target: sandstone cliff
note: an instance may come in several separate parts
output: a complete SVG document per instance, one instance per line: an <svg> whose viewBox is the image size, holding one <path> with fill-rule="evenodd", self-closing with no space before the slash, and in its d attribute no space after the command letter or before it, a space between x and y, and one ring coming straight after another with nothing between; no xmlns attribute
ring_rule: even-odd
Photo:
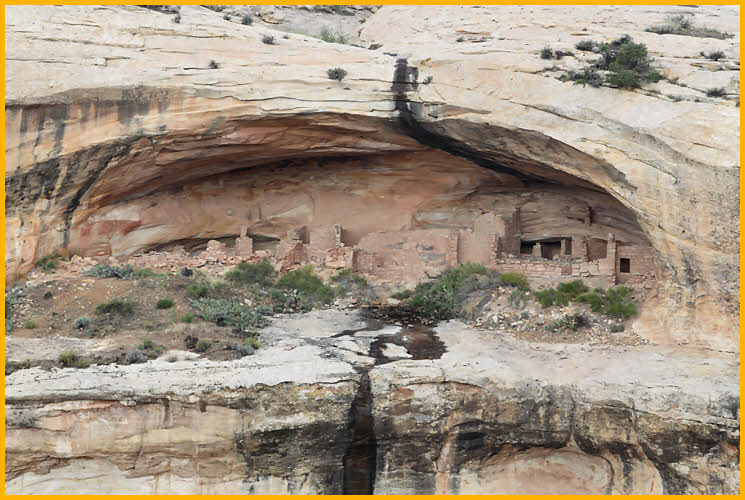
<svg viewBox="0 0 745 500"><path fill-rule="evenodd" d="M202 7L184 6L177 24L171 16L132 6L6 7L6 272L27 271L35 259L59 247L75 248L87 255L126 255L173 241L233 236L239 224L251 221L262 236L277 237L298 222L344 223L349 207L401 191L394 178L374 176L361 182L350 201L327 205L317 214L318 199L344 199L307 187L304 195L278 193L261 200L223 187L236 175L256 169L294 169L302 186L312 186L312 175L302 173L306 165L345 173L349 160L379 175L408 169L415 180L418 162L450 168L456 185L435 182L420 194L444 202L468 198L492 176L495 184L528 186L536 181L607 193L629 210L655 251L661 287L645 306L635 329L655 341L686 343L727 350L739 350L739 209L739 108L734 105L739 83L739 10L735 7L383 7L362 25L357 37L376 50L324 42L309 36L277 32L263 25L244 26ZM554 78L546 66L578 70L587 56L580 53L549 64L538 56L545 44L568 51L581 39L609 40L627 33L646 45L668 79L633 91L576 85ZM735 35L725 39L653 34L642 30L675 13L691 14L696 23ZM405 222L369 209L367 221L380 219L385 229L410 227L417 217L405 192L397 214L411 210ZM264 194L283 184L264 171ZM712 63L698 53L723 50L727 58ZM348 72L342 81L328 79L327 70L337 66ZM706 90L724 87L725 97L706 97ZM261 43L264 35L275 36L276 45Z"/></svg>

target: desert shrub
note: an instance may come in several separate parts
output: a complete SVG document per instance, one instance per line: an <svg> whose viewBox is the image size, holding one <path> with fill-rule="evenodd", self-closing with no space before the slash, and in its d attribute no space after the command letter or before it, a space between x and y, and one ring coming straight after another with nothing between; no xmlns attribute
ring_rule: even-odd
<svg viewBox="0 0 745 500"><path fill-rule="evenodd" d="M709 88L711 89L707 89L706 93L707 97L716 97L718 98L723 97L727 94L726 93L724 88Z"/></svg>
<svg viewBox="0 0 745 500"><path fill-rule="evenodd" d="M680 14L667 16L662 24L647 28L645 31L663 35L666 34L673 34L687 36L716 38L721 39L729 38L733 35L714 29L703 27L698 27L694 26L693 20L692 16Z"/></svg>
<svg viewBox="0 0 745 500"><path fill-rule="evenodd" d="M501 281L503 285L515 287L526 290L530 288L529 287L527 280L525 276L519 273L508 272L501 275Z"/></svg>
<svg viewBox="0 0 745 500"><path fill-rule="evenodd" d="M23 323L23 328L30 329L35 329L37 326L36 322L33 320L28 320Z"/></svg>
<svg viewBox="0 0 745 500"><path fill-rule="evenodd" d="M244 340L244 344L246 345L250 345L251 347L255 349L259 349L262 345L258 338L254 337L249 337Z"/></svg>
<svg viewBox="0 0 745 500"><path fill-rule="evenodd" d="M210 295L210 289L207 285L201 284L195 284L188 285L187 289L187 297L193 298L206 297Z"/></svg>
<svg viewBox="0 0 745 500"><path fill-rule="evenodd" d="M130 316L134 314L134 306L130 301L119 298L113 298L108 301L98 304L95 309L96 313L101 314L113 315L122 317L126 316Z"/></svg>
<svg viewBox="0 0 745 500"><path fill-rule="evenodd" d="M328 70L327 73L328 78L334 80L342 81L345 77L347 75L347 71L341 68L336 67L338 68L333 68Z"/></svg>
<svg viewBox="0 0 745 500"><path fill-rule="evenodd" d="M335 275L331 277L331 281L335 283L344 284L354 284L362 286L368 286L367 280L352 270L352 269L347 268L341 270Z"/></svg>
<svg viewBox="0 0 745 500"><path fill-rule="evenodd" d="M610 332L615 333L617 333L625 331L625 326L622 324L620 324L615 323L610 326Z"/></svg>
<svg viewBox="0 0 745 500"><path fill-rule="evenodd" d="M432 83L433 79L433 77L431 76L427 76L423 81L422 83L425 85Z"/></svg>
<svg viewBox="0 0 745 500"><path fill-rule="evenodd" d="M701 55L706 58L711 60L718 61L725 58L726 54L722 51L720 50L716 50L718 51L714 51L707 54L704 51L700 52L700 56Z"/></svg>
<svg viewBox="0 0 745 500"><path fill-rule="evenodd" d="M153 269L147 268L144 268L140 269L135 269L132 274L134 278L143 278L156 276L159 275L152 270Z"/></svg>
<svg viewBox="0 0 745 500"><path fill-rule="evenodd" d="M269 320L264 316L257 312L246 307L242 304L236 301L228 299L198 298L190 301L193 306L197 309L196 315L205 320L214 323L219 326L229 326L244 331L253 331L269 324Z"/></svg>
<svg viewBox="0 0 745 500"><path fill-rule="evenodd" d="M560 293L568 294L572 299L577 299L577 297L589 291L589 287L584 284L581 280L574 280L569 282L560 283L556 290Z"/></svg>
<svg viewBox="0 0 745 500"><path fill-rule="evenodd" d="M589 304L593 312L600 312L603 310L605 302L604 297L602 293L594 292L583 294L578 297L578 301Z"/></svg>
<svg viewBox="0 0 745 500"><path fill-rule="evenodd" d="M209 69L219 69L219 65L215 60L211 60L208 66Z"/></svg>
<svg viewBox="0 0 745 500"><path fill-rule="evenodd" d="M555 51L555 58L560 61L563 57L570 56L574 56L574 53L570 51L566 51L559 50Z"/></svg>
<svg viewBox="0 0 745 500"><path fill-rule="evenodd" d="M597 43L592 40L583 40L574 45L577 50L584 51L593 51Z"/></svg>
<svg viewBox="0 0 745 500"><path fill-rule="evenodd" d="M74 322L74 327L78 329L82 329L86 328L91 325L91 320L87 317L78 317Z"/></svg>
<svg viewBox="0 0 745 500"><path fill-rule="evenodd" d="M508 301L511 306L516 309L523 309L526 304L526 297L525 293L521 290L513 290L508 297Z"/></svg>
<svg viewBox="0 0 745 500"><path fill-rule="evenodd" d="M144 278L158 275L153 270L148 268L138 269L134 269L128 263L120 266L113 266L106 264L98 264L84 271L84 275L100 278L116 278L130 280L136 278Z"/></svg>
<svg viewBox="0 0 745 500"><path fill-rule="evenodd" d="M187 323L189 324L194 322L195 316L193 313L189 312L182 315L181 320L183 323Z"/></svg>
<svg viewBox="0 0 745 500"><path fill-rule="evenodd" d="M265 304L261 304L256 308L256 312L264 316L271 316L273 315L273 311L271 307Z"/></svg>
<svg viewBox="0 0 745 500"><path fill-rule="evenodd" d="M199 340L196 344L195 350L198 352L204 352L208 350L211 346L211 342L201 339L203 340Z"/></svg>
<svg viewBox="0 0 745 500"><path fill-rule="evenodd" d="M588 324L587 318L581 313L571 313L563 316L546 327L546 329L555 332L562 330L569 330L576 331L580 328Z"/></svg>
<svg viewBox="0 0 745 500"><path fill-rule="evenodd" d="M168 309L174 306L174 302L172 299L168 298L159 298L156 304L156 308L159 309Z"/></svg>
<svg viewBox="0 0 745 500"><path fill-rule="evenodd" d="M648 52L646 46L640 43L634 43L629 36L628 40L617 45L617 48L611 50L614 54L613 60L609 63L607 68L609 73L606 77L606 82L612 86L622 88L634 88L643 83L660 81L661 75L657 71L651 68L651 61L648 57Z"/></svg>
<svg viewBox="0 0 745 500"><path fill-rule="evenodd" d="M232 347L235 350L243 357L247 356L252 355L255 353L255 349L250 345L246 344L238 344Z"/></svg>
<svg viewBox="0 0 745 500"><path fill-rule="evenodd" d="M275 313L281 313L304 312L310 311L313 307L312 300L306 297L303 293L296 290L283 291L281 290L273 289L269 291L269 295L271 302L272 311Z"/></svg>
<svg viewBox="0 0 745 500"><path fill-rule="evenodd" d="M148 357L140 350L133 350L126 353L124 360L124 364L128 365L135 364L144 363L148 361Z"/></svg>
<svg viewBox="0 0 745 500"><path fill-rule="evenodd" d="M60 253L56 251L48 255L42 257L35 262L35 267L40 269L45 272L54 272L57 267L56 261L61 258Z"/></svg>
<svg viewBox="0 0 745 500"><path fill-rule="evenodd" d="M22 286L18 286L5 290L5 328L6 332L12 331L16 324L16 319L14 316L14 312L15 306L21 303L21 298L24 294Z"/></svg>
<svg viewBox="0 0 745 500"><path fill-rule="evenodd" d="M181 17L180 13L178 14L176 14L173 19L173 22L179 24L181 21Z"/></svg>
<svg viewBox="0 0 745 500"><path fill-rule="evenodd" d="M269 35L264 35L262 38L262 43L270 45L275 45L276 43L274 37Z"/></svg>
<svg viewBox="0 0 745 500"><path fill-rule="evenodd" d="M409 303L424 317L435 319L450 319L462 314L462 295L460 291L467 279L475 275L486 274L486 267L480 264L464 263L455 268L444 273L432 281L417 284Z"/></svg>
<svg viewBox="0 0 745 500"><path fill-rule="evenodd" d="M541 59L549 60L553 58L554 56L552 49L550 46L546 46L541 49L540 55Z"/></svg>
<svg viewBox="0 0 745 500"><path fill-rule="evenodd" d="M323 27L317 37L326 42L330 43L347 44L349 41L349 36L339 31L333 33L328 27Z"/></svg>
<svg viewBox="0 0 745 500"><path fill-rule="evenodd" d="M89 361L78 354L72 351L65 351L60 354L58 358L59 362L61 363L63 368L86 368L91 365Z"/></svg>
<svg viewBox="0 0 745 500"><path fill-rule="evenodd" d="M252 17L250 15L246 14L244 14L241 19L241 24L246 25L252 25L253 21Z"/></svg>
<svg viewBox="0 0 745 500"><path fill-rule="evenodd" d="M242 262L237 265L236 268L230 271L226 274L226 278L231 281L243 284L251 284L255 283L261 286L268 286L273 284L273 280L276 273L272 265L266 257L257 263L252 263Z"/></svg>
<svg viewBox="0 0 745 500"><path fill-rule="evenodd" d="M142 350L154 348L155 344L151 339L145 339L141 344L139 347Z"/></svg>
<svg viewBox="0 0 745 500"><path fill-rule="evenodd" d="M412 295L414 293L410 290L406 289L401 291L394 293L391 297L398 300L405 300L409 299Z"/></svg>
<svg viewBox="0 0 745 500"><path fill-rule="evenodd" d="M229 14L228 15L227 13L223 15L223 20L231 21L230 20L231 18Z"/></svg>
<svg viewBox="0 0 745 500"><path fill-rule="evenodd" d="M323 283L323 280L314 273L312 266L309 265L289 272L280 278L277 283L278 287L284 289L295 290L302 293L315 302L319 302L323 304L329 303L335 296L333 289Z"/></svg>
<svg viewBox="0 0 745 500"><path fill-rule="evenodd" d="M624 286L617 286L619 287L610 288L605 291L606 306L605 307L605 315L613 317L630 317L637 314L637 309L631 298L631 288Z"/></svg>
<svg viewBox="0 0 745 500"><path fill-rule="evenodd" d="M596 88L602 86L604 79L595 69L589 68L585 68L580 72L570 71L568 74L568 79L576 84L580 84L584 86L589 85Z"/></svg>

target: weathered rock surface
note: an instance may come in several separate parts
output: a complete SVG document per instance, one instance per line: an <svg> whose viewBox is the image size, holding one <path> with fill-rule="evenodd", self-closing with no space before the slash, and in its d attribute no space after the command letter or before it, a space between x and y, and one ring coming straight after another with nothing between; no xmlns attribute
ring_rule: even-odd
<svg viewBox="0 0 745 500"><path fill-rule="evenodd" d="M609 348L569 345L529 344L480 332L451 321L435 329L449 350L440 359L428 361L402 361L377 367L370 372L377 454L375 493L466 494L586 493L590 494L733 493L739 492L739 416L737 364L733 358L679 350L647 347Z"/></svg>
<svg viewBox="0 0 745 500"><path fill-rule="evenodd" d="M739 489L738 455L739 421L737 363L735 357L701 350L661 347L610 348L532 344L450 322L436 328L448 351L440 359L394 361L368 370L374 440L371 451L375 493L737 493ZM365 398L362 373L373 364L367 354L372 338L355 312L326 311L278 318L262 337L266 344L253 356L230 362L155 360L141 366L96 366L81 370L18 370L6 378L6 493L56 493L70 487L81 493L353 493L345 473L354 429L354 405ZM389 335L397 329L388 327L376 333ZM299 328L303 322L310 326L304 337Z"/></svg>
<svg viewBox="0 0 745 500"><path fill-rule="evenodd" d="M302 219L325 224L329 214L339 214L331 221L365 233L365 221L380 220L382 229L402 225L384 211L385 206L410 216L405 228L421 222L406 195L402 206L389 202L397 184L359 185L358 194L369 211L357 220L344 203L316 203L320 200L344 200L339 194L308 182L305 193L280 194L257 201L247 188L219 192L233 178L258 167L301 171L310 166L344 173L349 159L395 172L421 169L414 157L465 172L475 164L499 171L497 183L514 178L607 192L628 209L655 250L661 282L660 292L649 300L634 328L646 338L667 343L686 343L727 350L739 350L739 209L739 111L733 100L739 86L739 9L735 7L437 7L384 6L361 26L359 38L383 47L372 51L290 34L287 39L264 25L244 26L200 6L183 6L180 24L168 16L135 6L7 7L6 13L6 272L27 271L35 259L63 245L90 255L123 255L169 242L231 236L248 220L269 237ZM634 91L576 86L552 77L537 53L548 43L565 50L581 39L609 40L626 33L646 44L664 74L687 87L664 81ZM679 12L693 15L695 23L735 34L725 40L647 33L641 30ZM475 173L457 174L458 188L420 192L450 199L453 204L472 193L459 184ZM555 62L560 68L577 69L588 56L582 52ZM326 72L333 64L349 72L342 82L327 79ZM731 100L705 97L706 89L723 86ZM698 54L723 49L727 58L714 64ZM261 43L264 34L274 35L280 45ZM435 221L451 208L434 207ZM416 83L432 75L429 85Z"/></svg>

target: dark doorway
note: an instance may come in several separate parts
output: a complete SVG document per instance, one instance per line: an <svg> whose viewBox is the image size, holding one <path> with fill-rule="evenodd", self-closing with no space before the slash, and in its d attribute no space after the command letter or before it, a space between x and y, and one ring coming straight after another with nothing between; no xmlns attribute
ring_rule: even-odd
<svg viewBox="0 0 745 500"><path fill-rule="evenodd" d="M623 273L630 273L630 259L628 258L620 258L620 272Z"/></svg>

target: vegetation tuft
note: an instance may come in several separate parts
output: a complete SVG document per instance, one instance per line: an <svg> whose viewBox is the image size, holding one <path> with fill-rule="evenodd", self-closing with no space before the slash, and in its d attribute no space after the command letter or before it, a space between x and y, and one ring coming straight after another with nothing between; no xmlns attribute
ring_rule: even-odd
<svg viewBox="0 0 745 500"><path fill-rule="evenodd" d="M276 273L269 260L265 257L259 263L252 263L242 262L237 265L236 268L230 271L226 275L227 279L234 282L244 284L257 284L261 286L269 286L273 284Z"/></svg>
<svg viewBox="0 0 745 500"><path fill-rule="evenodd" d="M58 359L61 364L63 368L86 368L90 366L90 361L89 361L78 354L72 351L65 351L59 355Z"/></svg>
<svg viewBox="0 0 745 500"><path fill-rule="evenodd" d="M328 70L327 73L328 78L334 80L341 81L346 77L347 73L347 71L341 68L336 67L338 68L333 68Z"/></svg>
<svg viewBox="0 0 745 500"><path fill-rule="evenodd" d="M130 301L119 298L113 298L108 301L101 303L96 306L95 311L98 314L104 314L123 317L128 316L132 316L134 313L134 306Z"/></svg>
<svg viewBox="0 0 745 500"><path fill-rule="evenodd" d="M288 290L294 290L301 293L306 297L315 303L327 304L333 300L335 293L332 288L324 284L323 280L314 273L312 266L309 265L289 272L280 278L277 283L277 288Z"/></svg>
<svg viewBox="0 0 745 500"><path fill-rule="evenodd" d="M675 15L667 16L662 24L647 28L645 31L662 35L669 34L707 38L712 38L723 39L733 37L734 35L722 32L718 30L704 27L695 27L692 16L679 14Z"/></svg>
<svg viewBox="0 0 745 500"><path fill-rule="evenodd" d="M269 324L269 320L261 314L244 306L244 305L234 300L229 299L199 298L190 301L197 311L196 316L220 326L229 327L245 332L253 332Z"/></svg>

